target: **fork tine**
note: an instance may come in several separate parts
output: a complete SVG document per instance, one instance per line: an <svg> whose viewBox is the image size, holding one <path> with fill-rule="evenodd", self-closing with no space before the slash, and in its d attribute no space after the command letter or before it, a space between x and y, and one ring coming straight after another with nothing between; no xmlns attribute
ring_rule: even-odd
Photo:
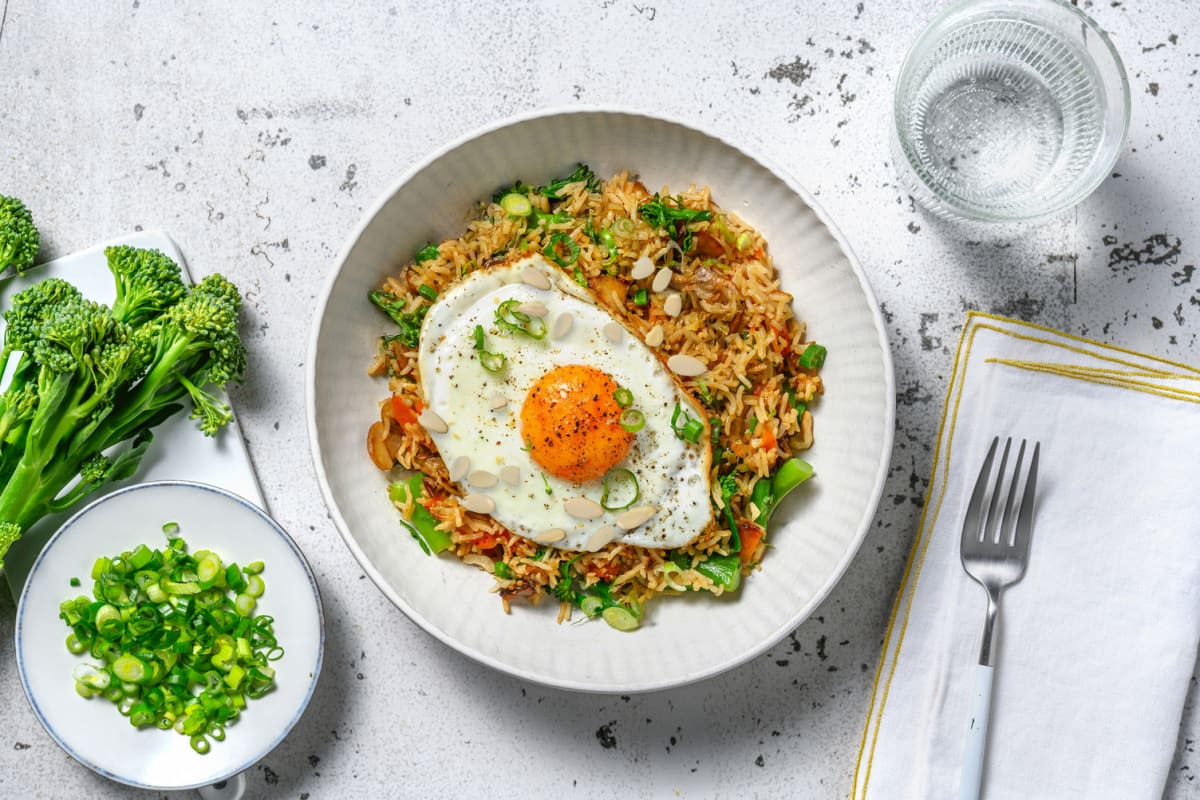
<svg viewBox="0 0 1200 800"><path fill-rule="evenodd" d="M980 541L995 543L999 541L999 537L1002 533L1001 526L1001 516L998 512L998 505L1006 475L1006 468L1012 440L1010 436L1006 440L995 482L992 491L986 520Z"/></svg>
<svg viewBox="0 0 1200 800"><path fill-rule="evenodd" d="M999 437L993 439L976 481L969 503L962 530L962 545L978 541L981 524L983 501L987 488L988 480L994 456L998 445Z"/></svg>
<svg viewBox="0 0 1200 800"><path fill-rule="evenodd" d="M1024 459L1026 442L1023 438L1020 444L1009 485L1009 489L1004 508L1003 518L1001 526L999 542L1009 546L1014 546L1016 534L1015 522L1017 518L1017 511L1016 496L1021 477L1021 469Z"/></svg>
<svg viewBox="0 0 1200 800"><path fill-rule="evenodd" d="M1022 559L1027 559L1030 546L1033 510L1035 503L1036 486L1040 448L1040 442L1035 442L1018 515L1016 528L1014 545L1018 550Z"/></svg>

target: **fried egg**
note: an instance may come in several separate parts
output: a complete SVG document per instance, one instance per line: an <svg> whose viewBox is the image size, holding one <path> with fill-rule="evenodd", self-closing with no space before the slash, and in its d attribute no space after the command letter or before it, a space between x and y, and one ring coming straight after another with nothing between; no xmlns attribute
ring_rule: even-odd
<svg viewBox="0 0 1200 800"><path fill-rule="evenodd" d="M594 296L538 254L503 265L472 272L443 293L431 306L422 324L418 356L424 407L421 420L464 496L461 501L466 510L489 515L517 535L558 549L596 551L614 540L654 548L675 548L693 541L712 520L709 476L712 456L706 414L691 395L682 389L649 347L601 306ZM675 433L676 409L706 426L697 443L687 442ZM632 393L632 408L644 415L644 426L621 425L623 409L616 396L620 387ZM637 485L636 501L631 483L623 469L633 474ZM605 503L605 481L611 491Z"/></svg>

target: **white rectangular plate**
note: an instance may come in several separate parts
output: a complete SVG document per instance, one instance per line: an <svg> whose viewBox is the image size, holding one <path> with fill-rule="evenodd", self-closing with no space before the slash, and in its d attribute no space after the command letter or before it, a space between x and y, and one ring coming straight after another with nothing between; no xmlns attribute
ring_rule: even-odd
<svg viewBox="0 0 1200 800"><path fill-rule="evenodd" d="M153 441L135 475L127 480L106 485L87 497L84 504L120 487L147 480L178 479L210 484L228 490L264 508L265 504L236 419L214 438L204 436L185 410L155 428ZM30 285L50 277L60 277L73 283L86 296L99 302L110 303L115 299L115 288L103 251L107 246L124 245L160 250L176 261L183 270L185 281L192 282L186 264L174 242L164 232L148 231L129 234L54 260L0 284L0 308L8 308L13 295ZM58 526L80 507L47 517L35 524L5 555L4 575L15 600L19 596L27 574L42 547ZM5 327L0 319L0 336Z"/></svg>

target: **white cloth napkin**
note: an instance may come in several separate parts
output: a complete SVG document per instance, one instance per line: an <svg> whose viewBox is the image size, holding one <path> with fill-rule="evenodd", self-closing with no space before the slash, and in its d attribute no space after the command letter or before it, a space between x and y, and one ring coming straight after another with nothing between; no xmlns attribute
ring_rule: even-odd
<svg viewBox="0 0 1200 800"><path fill-rule="evenodd" d="M965 508L988 446L996 434L1042 442L1030 563L1024 579L1003 594L982 797L986 800L1159 799L1171 764L1200 631L1200 370L1001 318L969 314L954 363L925 509L887 634L855 775L854 800L956 798L987 596L960 566L959 543Z"/></svg>

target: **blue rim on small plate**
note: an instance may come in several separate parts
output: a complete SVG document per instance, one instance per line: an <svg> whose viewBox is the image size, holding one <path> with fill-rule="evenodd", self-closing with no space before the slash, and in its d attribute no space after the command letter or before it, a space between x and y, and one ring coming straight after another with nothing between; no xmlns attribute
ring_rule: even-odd
<svg viewBox="0 0 1200 800"><path fill-rule="evenodd" d="M290 535L261 508L221 488L187 481L157 481L130 486L96 500L71 517L46 544L34 564L21 596L15 623L16 657L21 683L35 716L55 742L73 759L108 779L136 787L162 791L191 789L214 784L248 769L279 745L300 718L312 697L323 661L324 625L319 589L309 564ZM285 654L277 663L277 687L249 705L222 741L202 757L191 750L187 736L151 729L136 730L107 699L81 699L73 689L72 668L88 657L72 655L64 646L68 628L58 619L58 603L90 589L90 571L95 558L131 549L141 542L155 548L165 523L176 522L190 550L212 549L228 562L264 561L266 588L258 610L275 616L275 630ZM79 577L81 586L71 587L71 577Z"/></svg>

